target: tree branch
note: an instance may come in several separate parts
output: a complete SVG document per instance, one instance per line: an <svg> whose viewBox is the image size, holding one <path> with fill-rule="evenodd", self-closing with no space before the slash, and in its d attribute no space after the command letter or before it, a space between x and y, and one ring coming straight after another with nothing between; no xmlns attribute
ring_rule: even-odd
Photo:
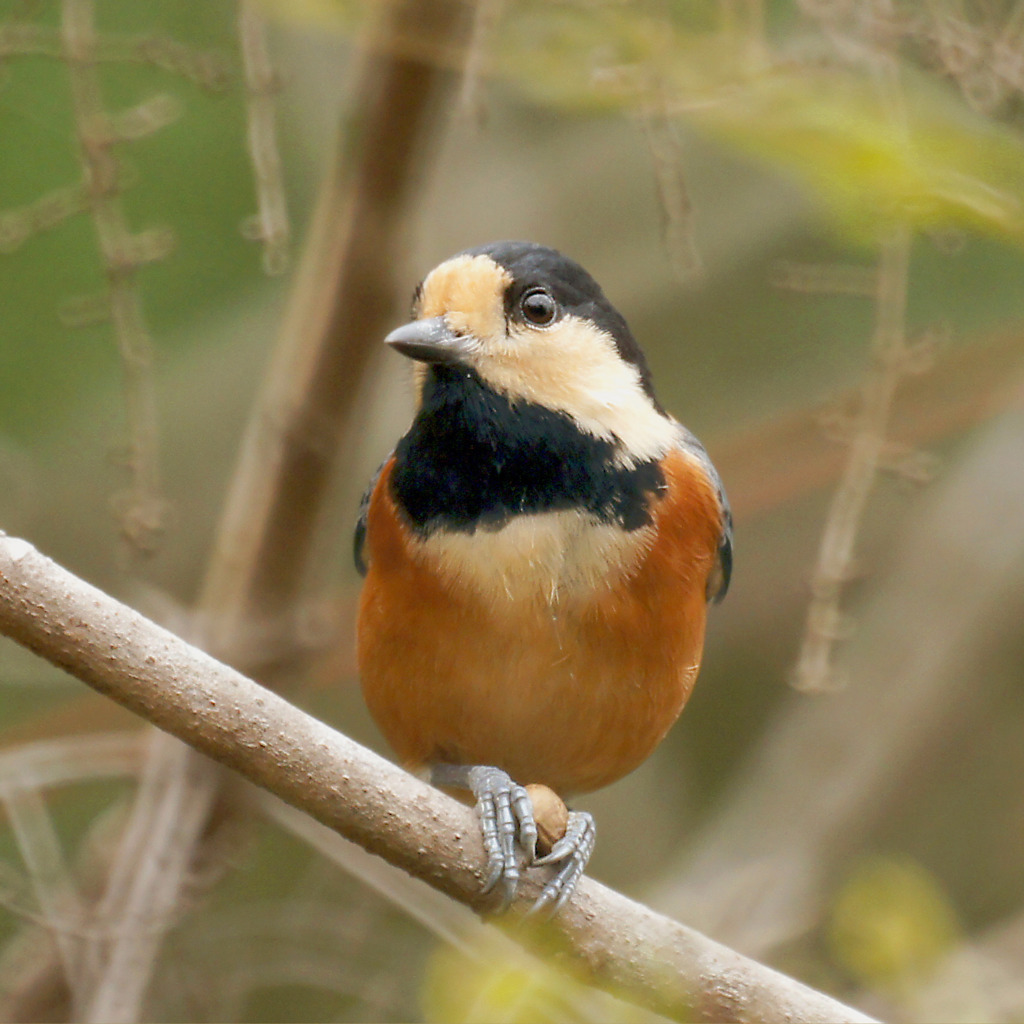
<svg viewBox="0 0 1024 1024"><path fill-rule="evenodd" d="M0 535L0 631L119 703L371 851L479 912L492 908L491 898L480 893L485 859L472 811L403 771L56 565L25 541ZM587 973L595 983L671 1016L704 1021L868 1021L864 1016L586 878L576 896L552 925L563 958ZM524 904L538 895L537 883L528 880L519 899ZM516 937L535 943L542 940L523 928Z"/></svg>

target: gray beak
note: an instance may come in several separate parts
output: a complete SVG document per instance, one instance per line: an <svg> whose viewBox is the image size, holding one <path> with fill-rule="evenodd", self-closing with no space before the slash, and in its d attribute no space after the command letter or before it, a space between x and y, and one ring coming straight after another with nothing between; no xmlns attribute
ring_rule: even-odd
<svg viewBox="0 0 1024 1024"><path fill-rule="evenodd" d="M450 328L445 318L444 316L414 321L396 329L386 336L385 343L403 355L416 360L433 364L452 364L464 362L472 344L471 339L455 334Z"/></svg>

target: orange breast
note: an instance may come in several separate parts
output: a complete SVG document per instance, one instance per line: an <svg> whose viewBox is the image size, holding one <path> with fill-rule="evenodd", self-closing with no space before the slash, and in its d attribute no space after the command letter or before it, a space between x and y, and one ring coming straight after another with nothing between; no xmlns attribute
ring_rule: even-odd
<svg viewBox="0 0 1024 1024"><path fill-rule="evenodd" d="M367 528L369 564L358 616L358 653L363 691L374 719L403 762L415 767L436 761L500 766L520 783L542 782L563 795L594 790L619 778L640 764L662 739L687 700L699 668L704 638L706 581L716 555L721 515L714 493L699 465L682 452L673 453L663 463L668 490L655 509L653 539L626 576L612 573L615 582L552 603L541 599L488 603L457 578L446 578L420 557L393 504L388 487L391 465L385 467L371 500Z"/></svg>

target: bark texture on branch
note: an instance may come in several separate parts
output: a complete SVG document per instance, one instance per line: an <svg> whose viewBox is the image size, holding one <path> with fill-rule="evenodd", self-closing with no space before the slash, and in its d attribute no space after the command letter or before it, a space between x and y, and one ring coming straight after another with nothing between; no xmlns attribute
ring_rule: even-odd
<svg viewBox="0 0 1024 1024"><path fill-rule="evenodd" d="M485 859L473 812L51 562L26 541L0 535L0 631L124 706L375 853L478 911L487 910L491 901L480 893ZM867 1017L586 878L574 899L553 924L562 955L584 969L595 983L666 1014L704 1021L868 1021ZM519 900L532 901L540 888L528 881Z"/></svg>

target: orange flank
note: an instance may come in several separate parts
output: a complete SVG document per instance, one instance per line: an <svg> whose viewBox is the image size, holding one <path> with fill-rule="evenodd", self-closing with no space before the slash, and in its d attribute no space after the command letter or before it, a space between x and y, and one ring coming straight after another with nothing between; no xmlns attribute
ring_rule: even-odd
<svg viewBox="0 0 1024 1024"><path fill-rule="evenodd" d="M384 467L372 496L367 521L368 570L359 610L358 647L363 689L369 708L387 740L409 768L437 762L499 766L520 783L543 783L563 795L595 790L627 774L648 757L678 716L690 693L700 665L706 617L706 587L719 544L721 513L715 492L699 462L677 449L661 460L667 488L653 500L653 524L623 536L619 551L608 551L608 572L585 588L536 587L532 593L509 592L506 599L481 601L478 589L429 554L430 541L417 540L398 514L388 488L393 462Z"/></svg>

